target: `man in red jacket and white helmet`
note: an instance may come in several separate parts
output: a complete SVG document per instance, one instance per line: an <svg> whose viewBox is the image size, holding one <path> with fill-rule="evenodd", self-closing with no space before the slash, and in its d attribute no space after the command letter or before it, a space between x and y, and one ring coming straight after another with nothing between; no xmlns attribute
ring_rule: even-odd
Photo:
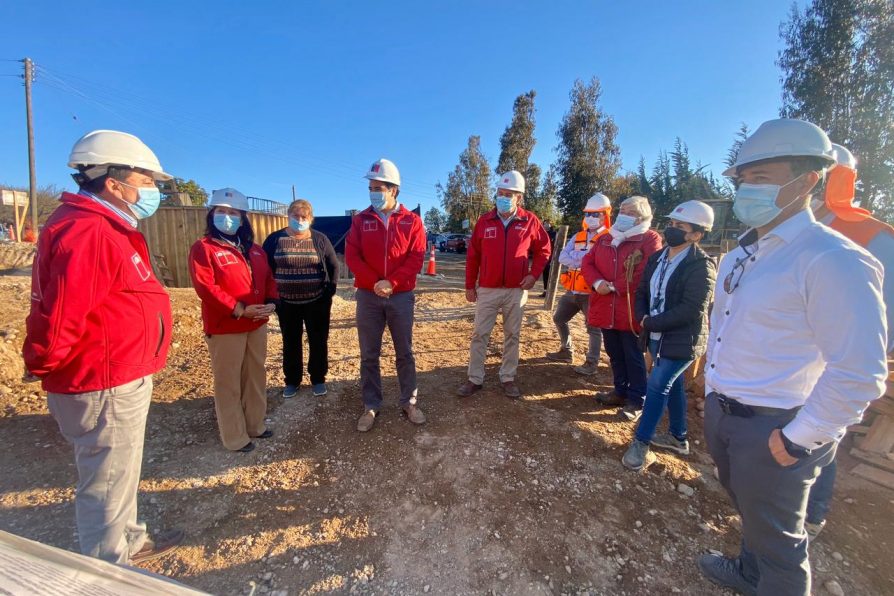
<svg viewBox="0 0 894 596"><path fill-rule="evenodd" d="M400 392L400 408L413 424L424 424L427 418L417 404L417 377L412 345L415 297L413 291L425 256L426 238L421 218L398 202L400 175L394 163L386 159L380 159L371 165L365 176L369 181L370 207L355 215L346 239L345 257L347 266L355 276L356 298L356 321L361 354L361 392L365 411L358 420L357 431L366 432L372 428L383 401L380 365L382 338L386 325L389 329L394 347Z"/></svg>
<svg viewBox="0 0 894 596"><path fill-rule="evenodd" d="M146 240L137 229L138 220L153 215L161 199L157 183L173 179L162 168L154 153L135 136L116 131L96 130L79 139L72 150L68 165L78 171L73 177L80 187L78 194L62 193L61 204L52 214L39 237L32 275L31 306L23 352L27 371L41 378L51 412L66 439L73 445L79 478L75 501L79 541L82 553L114 563L131 564L153 559L171 550L182 540L183 532L174 530L150 539L145 524L137 522L137 492L141 469L146 420L152 393L152 374L164 367L171 335L171 314L169 297L152 272Z"/></svg>
<svg viewBox="0 0 894 596"><path fill-rule="evenodd" d="M477 302L474 329L471 341L468 381L458 389L458 396L467 397L481 389L484 381L486 349L498 313L502 312L504 333L503 357L499 376L505 395L512 399L521 399L521 392L515 383L515 379L519 356L519 340L524 307L528 292L540 276L550 256L550 240L537 216L520 206L525 190L525 180L518 171L510 171L500 176L497 186L496 208L485 214L477 221L468 248L466 268L466 297L469 302ZM529 267L528 253L533 254L533 264Z"/></svg>

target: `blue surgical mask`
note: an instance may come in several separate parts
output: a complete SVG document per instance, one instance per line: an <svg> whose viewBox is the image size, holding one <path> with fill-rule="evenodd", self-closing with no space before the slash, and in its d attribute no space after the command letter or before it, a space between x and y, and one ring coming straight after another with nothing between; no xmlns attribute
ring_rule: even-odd
<svg viewBox="0 0 894 596"><path fill-rule="evenodd" d="M159 206L161 198L161 191L156 187L147 188L134 186L118 181L122 184L138 190L138 201L134 204L129 204L129 208L137 219L144 219L150 217L155 213Z"/></svg>
<svg viewBox="0 0 894 596"><path fill-rule="evenodd" d="M215 213L213 217L213 223L217 230L224 234L231 235L235 234L238 230L241 224L241 215L237 216L221 213Z"/></svg>
<svg viewBox="0 0 894 596"><path fill-rule="evenodd" d="M302 232L307 231L310 227L310 223L305 221L301 221L293 217L289 217L289 227L294 231L298 232Z"/></svg>
<svg viewBox="0 0 894 596"><path fill-rule="evenodd" d="M632 216L624 214L619 214L616 219L613 227L616 231L621 232L625 232L633 228L636 224L636 218Z"/></svg>
<svg viewBox="0 0 894 596"><path fill-rule="evenodd" d="M769 223L774 219L786 208L801 198L796 196L786 205L780 208L775 203L781 189L795 182L800 176L783 185L742 183L738 186L734 200L733 210L737 218L747 226L754 228L763 226Z"/></svg>
<svg viewBox="0 0 894 596"><path fill-rule="evenodd" d="M513 202L512 198L507 197L497 196L495 201L497 210L500 213L510 213L513 209Z"/></svg>
<svg viewBox="0 0 894 596"><path fill-rule="evenodd" d="M370 202L374 209L381 211L385 207L386 203L386 198L383 192L370 191Z"/></svg>

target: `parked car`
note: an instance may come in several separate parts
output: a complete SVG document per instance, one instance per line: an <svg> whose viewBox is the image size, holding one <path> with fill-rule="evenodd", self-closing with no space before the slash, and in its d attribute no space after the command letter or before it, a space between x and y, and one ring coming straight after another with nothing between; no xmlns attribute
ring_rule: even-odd
<svg viewBox="0 0 894 596"><path fill-rule="evenodd" d="M445 251L450 252L455 252L458 254L462 254L466 252L468 244L469 237L463 234L455 234L445 242Z"/></svg>

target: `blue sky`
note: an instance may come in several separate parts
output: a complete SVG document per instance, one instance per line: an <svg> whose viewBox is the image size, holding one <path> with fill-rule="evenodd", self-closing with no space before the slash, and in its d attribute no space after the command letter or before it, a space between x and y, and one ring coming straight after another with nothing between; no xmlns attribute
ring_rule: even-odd
<svg viewBox="0 0 894 596"><path fill-rule="evenodd" d="M777 116L781 98L777 59L779 23L786 18L791 5L783 0L640 2L418 2L289 2L181 1L72 3L34 0L0 5L0 61L32 57L39 68L33 89L38 183L72 188L66 161L73 142L90 129L113 128L137 134L157 153L165 169L177 176L195 179L208 190L231 185L249 195L289 202L293 183L299 196L311 200L318 215L332 215L369 204L363 172L379 156L395 160L405 180L400 197L408 206L437 204L434 185L452 170L470 134L481 135L484 151L494 165L499 154L499 137L510 120L514 97L533 88L537 91L537 144L532 159L544 169L555 159L556 129L568 106L568 94L575 79L601 78L603 108L618 124L624 169L634 170L642 154L650 169L660 149L670 150L677 135L689 145L691 155L719 174L725 153L742 121L752 127ZM0 184L25 185L28 179L22 81L6 75L21 72L18 62L0 62Z"/></svg>

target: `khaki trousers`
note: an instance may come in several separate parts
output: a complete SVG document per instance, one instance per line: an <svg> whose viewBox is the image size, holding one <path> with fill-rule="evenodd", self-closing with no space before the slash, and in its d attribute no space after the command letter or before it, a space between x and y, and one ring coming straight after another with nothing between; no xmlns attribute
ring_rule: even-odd
<svg viewBox="0 0 894 596"><path fill-rule="evenodd" d="M473 384L483 384L485 372L485 361L488 341L498 313L502 313L504 336L502 363L499 373L500 381L505 382L515 380L519 357L519 340L524 306L527 300L527 291L520 288L478 288L474 329L471 340L468 378Z"/></svg>
<svg viewBox="0 0 894 596"><path fill-rule="evenodd" d="M264 422L266 411L266 377L265 364L267 341L267 325L265 324L252 332L206 336L214 379L214 397L216 414L222 443L228 450L238 450L250 442L251 438L259 436L266 430Z"/></svg>

